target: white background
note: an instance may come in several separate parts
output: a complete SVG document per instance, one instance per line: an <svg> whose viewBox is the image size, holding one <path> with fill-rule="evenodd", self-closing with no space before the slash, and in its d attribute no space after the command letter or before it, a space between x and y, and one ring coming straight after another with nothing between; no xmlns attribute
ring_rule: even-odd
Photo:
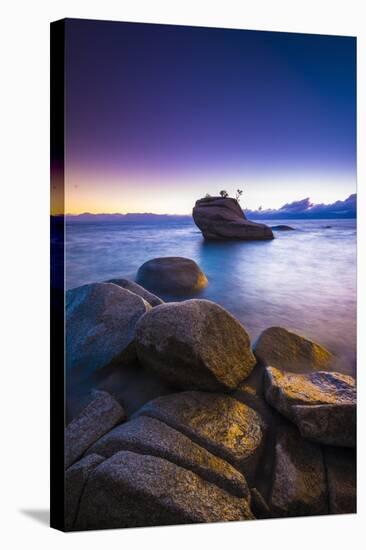
<svg viewBox="0 0 366 550"><path fill-rule="evenodd" d="M40 2L42 1L9 1L1 7L0 123L1 133L0 191L1 253L0 319L1 323L0 432L0 500L0 538L3 548L86 548L186 548L211 547L263 548L280 546L284 549L358 548L366 542L361 540L362 525L365 521L365 457L362 433L365 429L364 407L365 337L365 169L365 111L366 89L365 80L366 28L361 1L294 0L244 1L143 1L83 0ZM49 492L49 201L49 21L70 17L185 24L283 31L358 35L358 104L359 135L358 147L359 265L359 298L359 512L357 516L340 516L213 525L174 527L64 534L47 528Z"/></svg>

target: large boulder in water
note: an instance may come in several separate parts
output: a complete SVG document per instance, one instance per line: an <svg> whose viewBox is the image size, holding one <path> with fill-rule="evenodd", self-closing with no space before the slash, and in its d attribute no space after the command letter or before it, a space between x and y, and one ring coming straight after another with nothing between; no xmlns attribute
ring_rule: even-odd
<svg viewBox="0 0 366 550"><path fill-rule="evenodd" d="M108 283L112 283L117 285L128 290L141 297L153 307L160 305L164 303L159 297L145 289L145 288L135 282L128 279L122 278L116 278L107 281Z"/></svg>
<svg viewBox="0 0 366 550"><path fill-rule="evenodd" d="M194 221L201 231L205 239L212 240L238 239L241 240L264 240L273 239L273 233L270 227L261 223L257 223L247 220L237 200L232 198L212 197L208 197L197 200L192 213Z"/></svg>
<svg viewBox="0 0 366 550"><path fill-rule="evenodd" d="M197 264L191 259L180 257L160 257L145 262L139 269L137 275L137 282L150 290L171 293L187 293L201 290L207 285L208 281L206 276Z"/></svg>
<svg viewBox="0 0 366 550"><path fill-rule="evenodd" d="M282 327L270 327L262 332L254 346L254 353L258 361L265 366L271 366L283 370L295 372L304 372L312 370L317 370L328 369L336 358L326 349L318 344Z"/></svg>
<svg viewBox="0 0 366 550"><path fill-rule="evenodd" d="M136 327L136 349L139 361L148 369L156 373L173 386L185 389L199 389L213 391L220 389L233 389L249 375L255 364L255 358L251 350L249 337L242 325L222 307L210 301L195 299L177 303L168 303L152 309L139 320Z"/></svg>
<svg viewBox="0 0 366 550"><path fill-rule="evenodd" d="M158 419L184 434L191 439L214 454L224 459L246 475L250 483L255 474L258 463L262 453L266 430L266 426L259 414L249 407L226 394L189 391L160 397L146 404L137 412L136 416L144 415Z"/></svg>
<svg viewBox="0 0 366 550"><path fill-rule="evenodd" d="M128 451L121 451L103 462L90 474L81 498L78 515L74 527L79 530L90 529L136 527L206 522L236 521L250 519L254 519L248 500L231 495L215 485L203 479L196 474L169 461L159 457L135 453Z"/></svg>
<svg viewBox="0 0 366 550"><path fill-rule="evenodd" d="M101 438L88 450L86 454L97 454L108 458L120 451L125 450L164 458L177 465L192 471L204 479L219 486L228 492L238 496L248 496L249 490L243 475L226 461L212 454L208 450L194 442L190 438L159 420L146 416L141 416L133 419L116 427Z"/></svg>
<svg viewBox="0 0 366 550"><path fill-rule="evenodd" d="M66 367L68 371L76 371L81 375L87 375L111 364L130 360L136 356L133 344L137 320L152 307L141 297L112 283L95 283L86 285L67 291L66 296Z"/></svg>
<svg viewBox="0 0 366 550"><path fill-rule="evenodd" d="M353 377L334 372L313 372L305 374L287 373L271 367L267 367L264 381L265 395L268 402L282 414L295 423L303 436L317 442L330 445L353 447L356 441L356 385Z"/></svg>

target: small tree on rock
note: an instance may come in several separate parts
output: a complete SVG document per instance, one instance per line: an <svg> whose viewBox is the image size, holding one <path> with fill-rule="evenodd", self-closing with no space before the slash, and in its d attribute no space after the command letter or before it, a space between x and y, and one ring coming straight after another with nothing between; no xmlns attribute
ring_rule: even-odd
<svg viewBox="0 0 366 550"><path fill-rule="evenodd" d="M229 196L227 191L225 190L221 190L220 193L219 193L222 198L227 198Z"/></svg>
<svg viewBox="0 0 366 550"><path fill-rule="evenodd" d="M236 193L236 197L235 197L238 202L240 202L240 198L243 193L243 190L239 189L237 189Z"/></svg>

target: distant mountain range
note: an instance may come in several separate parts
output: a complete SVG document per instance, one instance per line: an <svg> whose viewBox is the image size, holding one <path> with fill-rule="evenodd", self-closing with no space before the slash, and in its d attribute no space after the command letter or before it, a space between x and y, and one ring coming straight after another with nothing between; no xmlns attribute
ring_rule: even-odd
<svg viewBox="0 0 366 550"><path fill-rule="evenodd" d="M315 219L346 218L355 218L357 210L357 194L352 194L346 199L337 201L331 204L315 204L311 202L309 198L285 204L280 209L252 210L244 209L245 215L250 219ZM145 213L134 213L122 214L118 213L108 214L98 214L84 213L77 215L66 214L66 220L73 222L141 222L182 221L191 219L191 215L176 215Z"/></svg>
<svg viewBox="0 0 366 550"><path fill-rule="evenodd" d="M180 221L192 219L190 215L173 215L165 214L143 213L132 213L122 214L118 213L108 214L100 213L102 214L81 213L83 214L76 215L66 214L66 220L74 222L145 222L170 220Z"/></svg>

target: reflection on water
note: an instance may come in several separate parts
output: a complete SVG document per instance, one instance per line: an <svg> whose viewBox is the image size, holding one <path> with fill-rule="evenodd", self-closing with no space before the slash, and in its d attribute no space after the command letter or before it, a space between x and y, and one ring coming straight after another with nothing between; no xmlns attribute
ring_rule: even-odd
<svg viewBox="0 0 366 550"><path fill-rule="evenodd" d="M272 241L242 242L238 241L222 242L205 242L196 226L190 221L179 222L121 223L69 223L67 227L66 250L66 284L68 288L116 277L134 278L138 267L147 260L160 256L184 256L196 260L209 278L209 285L198 296L218 302L236 316L245 326L254 340L264 328L275 325L281 325L310 337L325 345L344 360L343 370L354 373L356 328L356 220L280 220L294 227L297 231L275 232L276 238Z"/></svg>

